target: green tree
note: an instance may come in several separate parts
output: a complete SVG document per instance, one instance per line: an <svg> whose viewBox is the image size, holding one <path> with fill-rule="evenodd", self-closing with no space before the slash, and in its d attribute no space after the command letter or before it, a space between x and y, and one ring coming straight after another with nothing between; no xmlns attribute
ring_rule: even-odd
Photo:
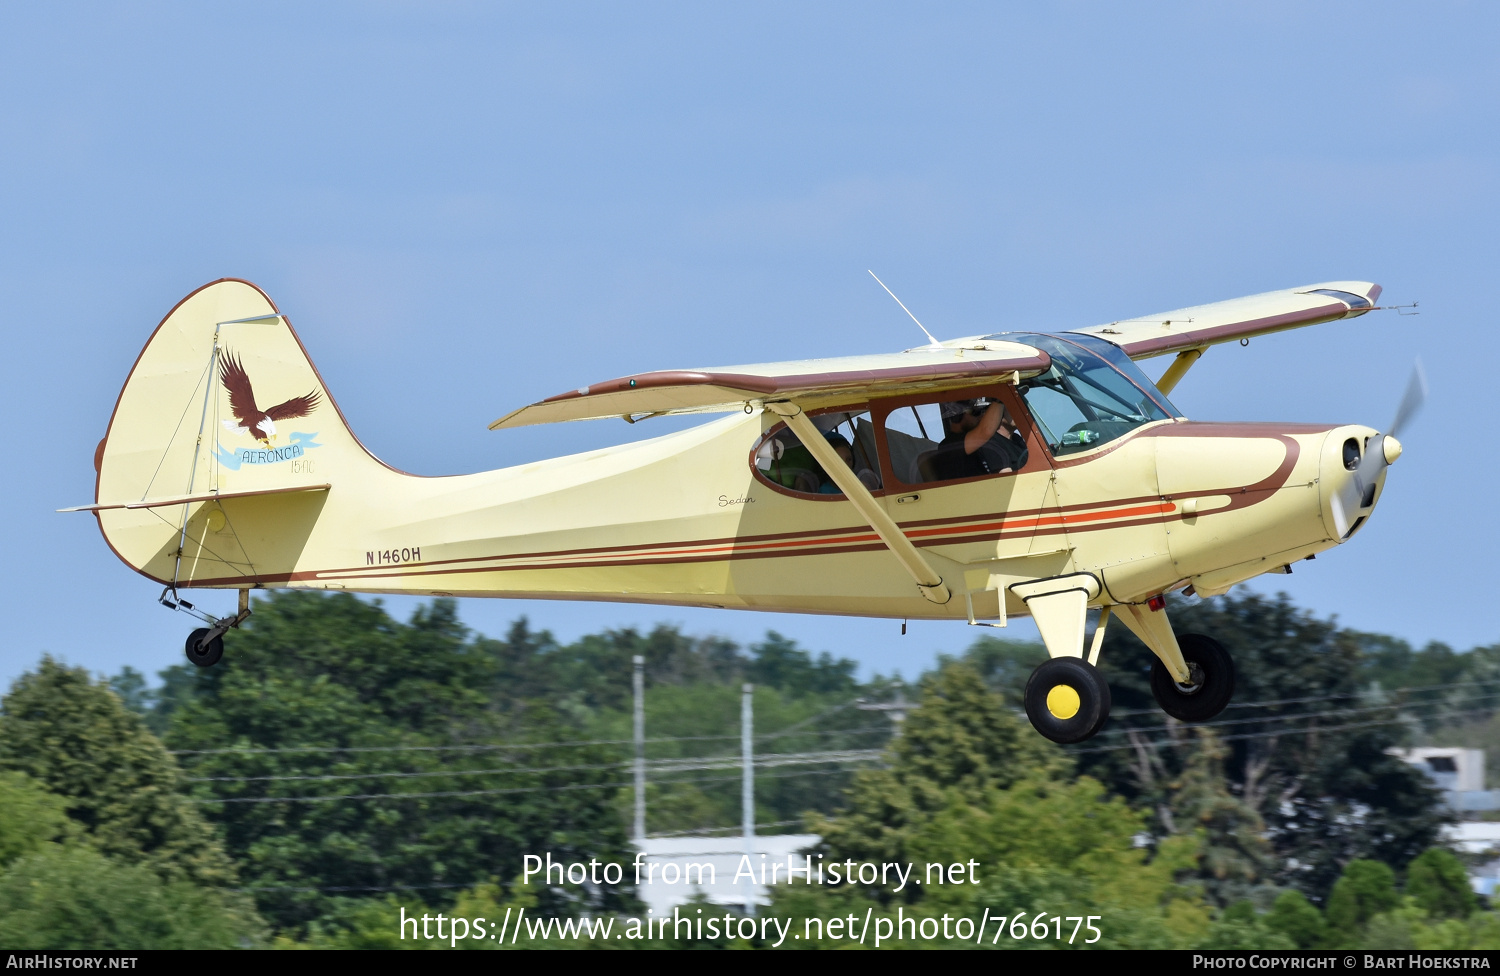
<svg viewBox="0 0 1500 976"><path fill-rule="evenodd" d="M1286 937L1296 948L1305 949L1315 948L1323 944L1327 937L1327 926L1322 913L1299 890L1291 889L1284 892L1277 897L1265 920L1268 927Z"/></svg>
<svg viewBox="0 0 1500 976"><path fill-rule="evenodd" d="M951 660L921 681L918 707L908 715L901 735L887 747L888 768L860 771L848 792L846 808L836 819L812 818L809 826L824 837L820 851L843 858L881 862L911 860L909 846L928 820L954 802L954 796L977 801L995 789L1005 789L1033 773L1064 774L1068 765L1060 749L1042 739L1004 705L999 695L986 687L977 670L965 663ZM920 897L920 889L909 885L900 897L911 902ZM878 897L891 897L889 892L877 886L869 892Z"/></svg>
<svg viewBox="0 0 1500 976"><path fill-rule="evenodd" d="M80 826L89 842L107 856L147 865L167 881L185 880L208 887L232 885L236 880L233 866L194 803L179 793L183 777L163 745L105 684L94 682L83 668L68 668L45 657L37 670L20 676L0 705L0 768L22 772L65 801L68 816Z"/></svg>
<svg viewBox="0 0 1500 976"><path fill-rule="evenodd" d="M1365 925L1376 915L1396 908L1400 901L1395 885L1395 875L1390 866L1382 862L1365 859L1358 859L1349 863L1330 893L1326 914L1327 923L1335 938L1341 942L1340 946L1352 945Z"/></svg>
<svg viewBox="0 0 1500 976"><path fill-rule="evenodd" d="M1466 656L1455 653L1448 645L1438 642L1430 642L1419 651L1414 651L1407 641L1385 635L1351 631L1348 635L1361 649L1361 681L1376 684L1388 692L1414 688L1432 689L1455 685L1471 664Z"/></svg>
<svg viewBox="0 0 1500 976"><path fill-rule="evenodd" d="M680 772L653 768L648 775L647 828L656 833L736 826L741 821L741 796L739 779L741 686L715 683L683 685L647 683L645 698L646 753L649 762L681 760L688 768ZM888 721L850 707L853 698L785 690L759 685L752 691L756 755L835 750L870 750L882 747L890 737ZM791 765L759 770L755 778L756 818L760 824L799 820L806 812L832 812L851 777L838 765ZM623 708L601 711L585 729L590 739L627 740L631 735L631 713ZM702 759L713 772L707 772L693 759Z"/></svg>
<svg viewBox="0 0 1500 976"><path fill-rule="evenodd" d="M659 625L644 635L631 627L586 636L569 645L559 645L547 631L533 632L523 617L514 623L504 641L481 639L474 645L497 661L501 680L496 689L497 700L508 708L520 701L546 700L564 714L583 720L604 710L629 710L634 656L644 657L646 678L653 686L728 685L743 681L745 662L734 643L722 638L693 638L668 625Z"/></svg>
<svg viewBox="0 0 1500 976"><path fill-rule="evenodd" d="M17 861L0 876L0 944L13 949L212 949L256 946L264 937L262 922L231 896L182 881L168 882L146 866L121 863L85 846L49 844Z"/></svg>
<svg viewBox="0 0 1500 976"><path fill-rule="evenodd" d="M1210 926L1206 939L1201 943L1201 948L1209 950L1235 950L1248 949L1268 950L1297 948L1292 940L1269 924L1269 916L1262 916L1257 913L1253 904L1248 901L1239 901L1225 908Z"/></svg>
<svg viewBox="0 0 1500 976"><path fill-rule="evenodd" d="M108 678L108 684L126 708L143 717L148 716L153 710L155 696L142 673L127 665L116 675Z"/></svg>
<svg viewBox="0 0 1500 976"><path fill-rule="evenodd" d="M1006 701L1019 703L1023 700L1025 688L1032 672L1050 657L1044 645L1036 642L1023 642L982 635L974 641L964 655L964 659L977 670L989 685L1000 693Z"/></svg>
<svg viewBox="0 0 1500 976"><path fill-rule="evenodd" d="M1195 836L1173 837L1152 851L1136 844L1146 819L1089 777L1074 780L1041 771L1036 773L1005 788L952 786L941 792L946 805L908 823L901 859L914 865L919 884L908 884L904 892L856 885L806 885L797 881L776 887L770 913L787 918L872 916L890 922L895 915L940 921L942 917L979 919L988 907L992 921L981 942L983 948L1074 947L1127 948L1169 948L1201 945L1209 936L1212 918L1196 890L1176 883L1175 876L1191 868L1198 852ZM1047 936L1018 938L1013 930L992 927L1001 905L1007 918L1021 910L1026 922L1037 921L1036 909L1049 905L1086 905L1105 919L1098 938L1067 921L1046 919ZM856 825L841 824L832 836L849 847L825 843L825 862L864 859L882 838L863 840L852 835ZM944 926L931 924L929 932L898 935L895 944L904 947L975 945ZM940 884L927 866L951 867L957 861L964 869L956 884L952 873ZM813 945L845 946L848 940L830 939ZM921 897L904 898L915 889Z"/></svg>
<svg viewBox="0 0 1500 976"><path fill-rule="evenodd" d="M285 592L257 602L248 626L227 636L223 663L191 675L192 688L173 714L168 741L184 753L195 795L219 824L263 912L281 928L301 930L318 918L346 912L343 902L409 888L436 905L493 875L511 876L525 854L548 851L561 860L628 861L619 793L628 776L620 749L588 743L545 702L510 699L498 682L502 670L491 642L472 640L449 600L421 607L403 625L378 606L346 595ZM541 893L542 909L563 914L629 905L629 893L616 885L594 890L566 886Z"/></svg>
<svg viewBox="0 0 1500 976"><path fill-rule="evenodd" d="M1430 848L1411 862L1407 869L1406 894L1431 915L1440 918L1467 918L1476 908L1476 900L1464 867L1452 852L1443 848Z"/></svg>
<svg viewBox="0 0 1500 976"><path fill-rule="evenodd" d="M746 670L746 677L750 682L799 695L852 696L858 686L854 674L858 664L848 659L836 660L825 651L815 659L793 641L773 631L768 631L765 641L750 646L751 659Z"/></svg>
<svg viewBox="0 0 1500 976"><path fill-rule="evenodd" d="M1500 915L1490 912L1476 912L1466 919L1432 917L1412 898L1406 897L1396 909L1373 916L1356 939L1346 941L1345 945L1365 949L1406 949L1439 950L1500 949Z"/></svg>
<svg viewBox="0 0 1500 976"><path fill-rule="evenodd" d="M1257 811L1230 793L1222 765L1229 752L1211 728L1196 729L1196 743L1181 773L1167 784L1168 798L1165 814L1171 833L1198 833L1203 843L1195 874L1212 903L1225 907L1255 896L1267 898L1275 891L1266 884L1277 866L1271 845L1264 836L1265 824Z"/></svg>
<svg viewBox="0 0 1500 976"><path fill-rule="evenodd" d="M739 757L741 685L754 683L754 724L757 753L878 749L889 739L889 723L852 707L860 689L853 677L856 663L824 653L814 656L774 631L743 655L734 643L718 638L693 638L665 625L644 633L632 629L610 630L561 646L544 632L534 632L524 619L516 621L503 641L478 640L475 645L491 652L505 677L495 693L502 711L544 701L586 739L625 741L632 736L631 678L634 655L644 658L647 761L704 759L710 769ZM653 768L648 781L648 829L658 832L730 827L740 822L740 794L736 775L706 775L703 765L677 772ZM824 764L763 771L755 780L757 822L788 824L810 811L828 812L849 780L847 765Z"/></svg>
<svg viewBox="0 0 1500 976"><path fill-rule="evenodd" d="M1173 601L1168 610L1178 633L1204 633L1222 642L1234 657L1237 679L1235 702L1217 723L1233 722L1234 739L1224 763L1230 792L1259 814L1275 852L1277 885L1298 887L1316 900L1324 899L1346 863L1362 858L1403 865L1435 843L1449 815L1423 774L1387 753L1405 734L1397 705L1369 697L1363 675L1365 635L1343 630L1295 607L1284 593L1274 598L1244 592L1197 602ZM1116 716L1096 740L1096 751L1081 755L1080 768L1140 805L1161 811L1168 801L1168 785L1191 757L1191 741L1159 712L1148 689L1152 655L1125 627L1110 626L1101 662L1112 688ZM1158 816L1154 832L1170 834L1170 827Z"/></svg>
<svg viewBox="0 0 1500 976"><path fill-rule="evenodd" d="M607 711L629 711L634 656L644 657L645 678L652 687L735 687L746 681L799 696L854 696L856 663L824 652L815 657L778 633L769 631L764 641L750 645L748 657L732 642L720 637L694 638L669 625L658 625L645 634L630 627L587 635L570 645L559 645L549 632L532 630L524 616L512 624L504 640L478 639L474 645L494 658L498 676L497 701L508 708L522 701L546 700L569 716L585 717Z"/></svg>
<svg viewBox="0 0 1500 976"><path fill-rule="evenodd" d="M24 855L32 853L50 843L68 840L77 830L67 814L65 800L40 788L36 782L21 772L0 772L0 869Z"/></svg>

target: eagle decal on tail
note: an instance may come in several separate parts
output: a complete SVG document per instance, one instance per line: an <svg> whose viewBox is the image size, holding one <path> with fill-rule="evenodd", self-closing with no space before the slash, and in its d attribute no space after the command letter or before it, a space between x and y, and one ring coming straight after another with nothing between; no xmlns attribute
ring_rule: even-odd
<svg viewBox="0 0 1500 976"><path fill-rule="evenodd" d="M226 429L239 434L249 433L268 447L277 431L276 422L305 417L321 403L321 393L315 390L263 410L257 405L251 381L239 360L226 350L221 366L221 380L229 396L230 408L236 419L222 421Z"/></svg>

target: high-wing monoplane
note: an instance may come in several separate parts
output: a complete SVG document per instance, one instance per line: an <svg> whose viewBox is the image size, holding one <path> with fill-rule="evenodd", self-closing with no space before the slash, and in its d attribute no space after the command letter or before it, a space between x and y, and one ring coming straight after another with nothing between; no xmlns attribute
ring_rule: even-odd
<svg viewBox="0 0 1500 976"><path fill-rule="evenodd" d="M1034 618L1050 656L1030 677L1024 707L1039 733L1070 743L1095 734L1109 715L1110 689L1098 666L1105 626L1117 618L1156 654L1151 686L1162 709L1184 721L1205 721L1222 711L1235 690L1234 662L1211 636L1175 634L1162 608L1170 591L1212 596L1350 540L1371 515L1401 447L1394 434L1421 399L1415 384L1390 431L1355 425L1188 421L1167 396L1210 345L1359 316L1373 309L1382 289L1368 282L1329 282L1069 331L983 334L885 354L634 374L576 388L505 414L491 428L691 413L725 415L690 429L610 448L471 475L419 478L384 465L357 441L284 314L252 283L224 278L186 296L157 327L131 370L95 456L96 502L87 506L116 556L164 588L162 602L203 618L186 643L188 658L203 666L220 660L224 633L247 618L252 588L276 587L445 596L551 598L963 621L1002 626L1014 615ZM183 599L185 589L238 589L239 613L218 619ZM1154 384L1135 361L1174 357ZM1101 611L1090 640L1088 610Z"/></svg>

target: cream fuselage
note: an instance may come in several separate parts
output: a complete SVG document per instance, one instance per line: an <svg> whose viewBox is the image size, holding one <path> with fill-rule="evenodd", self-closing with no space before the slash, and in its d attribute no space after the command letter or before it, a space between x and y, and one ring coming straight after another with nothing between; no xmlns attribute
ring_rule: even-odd
<svg viewBox="0 0 1500 976"><path fill-rule="evenodd" d="M1346 477L1339 446L1374 433L1366 427L1158 422L1087 453L1054 460L1034 441L1038 461L1019 474L876 493L889 513L955 589L957 598L940 607L927 601L851 505L840 497L799 497L755 475L750 452L777 417L760 413L727 418L645 442L467 476L416 478L368 461L367 470L338 478L329 492L198 503L188 522L188 570L179 585L233 587L260 585L433 595L582 599L916 618L997 617L997 595L1011 582L1084 571L1100 577L1103 603L1135 602L1188 583L1207 596L1338 544L1328 506L1332 489ZM117 549L131 519L159 532L142 513L99 513ZM173 553L161 548L137 568L164 583L171 578ZM256 512L275 507L275 525L261 525ZM1005 613L1025 614L1025 606L1011 596Z"/></svg>

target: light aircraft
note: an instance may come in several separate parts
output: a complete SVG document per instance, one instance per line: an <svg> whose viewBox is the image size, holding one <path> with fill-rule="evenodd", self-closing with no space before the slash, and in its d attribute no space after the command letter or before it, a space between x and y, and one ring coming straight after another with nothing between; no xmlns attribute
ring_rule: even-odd
<svg viewBox="0 0 1500 976"><path fill-rule="evenodd" d="M1358 425L1190 422L1167 396L1210 345L1364 315L1382 292L1372 282L1328 282L1068 331L977 335L884 354L636 374L576 388L511 412L490 425L494 430L565 421L694 413L726 414L692 429L600 450L470 475L420 478L382 464L357 441L285 316L255 284L223 278L188 294L160 323L132 368L95 455L95 503L63 511L92 511L110 548L129 566L165 587L160 602L203 619L187 640L187 657L204 667L220 660L224 633L247 619L251 588L274 587L447 596L577 599L1004 624L1010 616L1033 616L1050 656L1031 676L1023 703L1035 728L1054 742L1078 742L1096 733L1109 715L1110 690L1098 667L1105 625L1117 618L1155 653L1152 688L1162 709L1185 722L1211 719L1235 691L1234 662L1212 637L1174 633L1162 608L1169 591L1210 596L1348 541L1370 517L1401 446L1394 434L1422 400L1417 374L1389 432ZM239 590L238 613L217 619L180 596L196 587ZM1159 355L1175 357L1154 384L1134 362ZM1086 621L1089 608L1101 609L1090 641Z"/></svg>

